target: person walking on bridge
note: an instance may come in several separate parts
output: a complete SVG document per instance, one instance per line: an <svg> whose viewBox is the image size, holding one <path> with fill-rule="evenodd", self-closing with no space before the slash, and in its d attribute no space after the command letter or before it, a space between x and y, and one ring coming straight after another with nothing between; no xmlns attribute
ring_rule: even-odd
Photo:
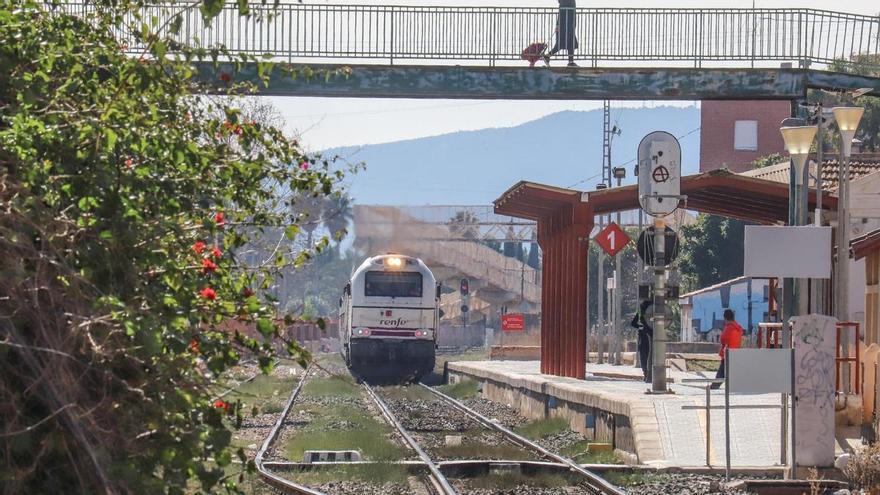
<svg viewBox="0 0 880 495"><path fill-rule="evenodd" d="M577 66L574 61L574 53L578 46L578 41L575 35L576 27L576 0L558 0L559 6L556 28L556 40L555 44L549 52L543 56L545 63L549 65L550 57L562 50L567 50L569 61L568 66L573 67Z"/></svg>
<svg viewBox="0 0 880 495"><path fill-rule="evenodd" d="M730 309L725 309L723 314L725 322L724 328L720 337L721 347L719 354L722 357L720 367L716 375L716 379L721 379L725 378L725 363L726 351L729 349L736 349L740 348L743 334L743 329L735 320L734 312ZM720 388L721 383L712 383L711 388L716 389Z"/></svg>

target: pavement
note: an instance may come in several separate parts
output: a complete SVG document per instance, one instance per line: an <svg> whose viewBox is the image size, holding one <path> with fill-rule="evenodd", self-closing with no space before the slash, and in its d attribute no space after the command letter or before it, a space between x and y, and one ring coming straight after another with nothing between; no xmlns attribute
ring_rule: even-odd
<svg viewBox="0 0 880 495"><path fill-rule="evenodd" d="M709 418L704 410L687 409L683 406L706 406L705 386L701 384L685 384L682 380L692 378L714 378L714 373L699 373L668 370L668 376L673 382L668 387L672 394L664 395L646 394L651 385L641 381L641 370L630 365L587 364L587 378L583 380L540 374L538 361L476 361L449 363L450 370L482 378L487 378L537 392L553 395L562 400L583 404L627 416L630 420L636 452L641 463L661 467L690 467L706 465L706 433L711 435L710 461L713 466L723 466L725 462L725 418L723 409L713 409ZM730 404L737 406L762 407L751 409L732 409L730 415L731 440L730 444L731 464L738 467L780 466L781 425L781 394L731 395ZM724 406L724 388L710 391L711 406Z"/></svg>

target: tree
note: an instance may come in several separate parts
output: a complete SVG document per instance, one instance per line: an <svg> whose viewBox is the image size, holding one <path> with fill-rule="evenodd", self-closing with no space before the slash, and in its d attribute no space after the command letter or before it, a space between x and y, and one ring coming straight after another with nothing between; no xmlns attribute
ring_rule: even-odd
<svg viewBox="0 0 880 495"><path fill-rule="evenodd" d="M821 103L826 109L836 106L855 104L866 108L855 137L862 141L865 150L874 151L880 151L880 97L873 97L863 96L854 101L850 94L842 93L831 93L819 90L811 90L808 94L808 103ZM880 77L880 54L855 54L848 60L840 60L831 65L832 71ZM832 143L836 143L839 139L839 133L828 133L826 138Z"/></svg>
<svg viewBox="0 0 880 495"><path fill-rule="evenodd" d="M778 153L773 153L758 158L751 163L752 169L757 169L766 167L778 164L787 161L785 157Z"/></svg>
<svg viewBox="0 0 880 495"><path fill-rule="evenodd" d="M235 479L223 473L237 455L245 469L254 469L241 449L232 449L230 429L242 421L241 405L214 398L219 377L245 355L253 356L269 372L276 356L273 346L280 337L274 301L267 292L279 267L303 262L308 251L274 257L268 263L246 264L238 255L253 238L280 228L293 242L300 229L277 191L285 190L318 197L335 193L343 173L321 158L304 155L296 141L273 126L249 119L232 99L209 98L189 62L211 55L205 48L192 48L178 36L180 13L162 31L140 12L141 3L100 2L80 17L67 16L59 5L21 0L0 0L0 274L0 404L0 459L5 493L178 493L235 488ZM111 33L118 28L130 32L147 46L148 58L127 57ZM262 336L254 339L224 330L223 322L232 317L253 323ZM291 355L305 364L309 356L294 342L286 342ZM233 96L243 90L228 74L220 76ZM205 2L201 11L208 21L216 14L218 2ZM165 57L172 46L181 56Z"/></svg>
<svg viewBox="0 0 880 495"><path fill-rule="evenodd" d="M461 210L456 212L454 216L449 219L447 223L450 232L454 238L461 239L476 240L480 238L479 222L476 216L471 211L465 210Z"/></svg>
<svg viewBox="0 0 880 495"><path fill-rule="evenodd" d="M701 214L693 225L681 226L679 267L682 281L682 292L687 292L706 287L741 276L743 272L744 246L744 230L746 223L738 220L712 215Z"/></svg>
<svg viewBox="0 0 880 495"><path fill-rule="evenodd" d="M529 248L527 261L527 265L537 270L541 270L540 251L539 247L536 242L532 242Z"/></svg>

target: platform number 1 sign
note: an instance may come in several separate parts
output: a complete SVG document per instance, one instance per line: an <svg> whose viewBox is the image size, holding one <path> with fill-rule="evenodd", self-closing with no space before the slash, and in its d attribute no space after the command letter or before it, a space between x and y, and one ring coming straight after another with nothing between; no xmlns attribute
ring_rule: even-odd
<svg viewBox="0 0 880 495"><path fill-rule="evenodd" d="M624 230L619 227L616 223L612 222L603 229L594 239L605 252L610 256L614 256L624 249L631 239Z"/></svg>

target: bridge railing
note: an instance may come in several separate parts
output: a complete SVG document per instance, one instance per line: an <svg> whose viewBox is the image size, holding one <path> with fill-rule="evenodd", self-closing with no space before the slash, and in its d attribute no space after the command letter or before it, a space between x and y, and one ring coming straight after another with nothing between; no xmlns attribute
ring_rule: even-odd
<svg viewBox="0 0 880 495"><path fill-rule="evenodd" d="M524 47L536 41L553 45L559 11L553 8L497 7L423 7L367 5L306 5L295 3L272 6L252 3L249 17L241 17L235 4L230 2L208 26L197 9L177 7L150 7L147 18L154 16L162 23L177 13L182 17L180 39L189 42L196 40L203 45L223 44L234 52L258 55L269 53L277 59L290 61L313 58L376 61L388 63L411 61L478 61L493 64L520 60ZM872 66L880 66L880 17L807 9L660 9L576 8L577 61L595 66L608 63L663 61L699 65L711 62L791 62L802 65L826 65L859 55ZM66 8L81 11L88 8L71 1ZM131 50L141 46L121 32Z"/></svg>

